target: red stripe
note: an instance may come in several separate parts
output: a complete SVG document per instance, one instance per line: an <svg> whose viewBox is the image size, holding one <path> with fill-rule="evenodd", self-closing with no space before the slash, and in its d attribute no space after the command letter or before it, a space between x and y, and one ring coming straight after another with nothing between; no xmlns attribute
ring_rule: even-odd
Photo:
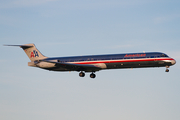
<svg viewBox="0 0 180 120"><path fill-rule="evenodd" d="M140 62L153 61L157 61L170 60L175 60L171 58L158 58L156 59L135 59L137 60L132 59L124 60L125 59L121 60L114 60L110 61L112 60L106 61L96 61L82 62L74 62L72 63L79 64L91 64L104 63L117 63L130 62Z"/></svg>

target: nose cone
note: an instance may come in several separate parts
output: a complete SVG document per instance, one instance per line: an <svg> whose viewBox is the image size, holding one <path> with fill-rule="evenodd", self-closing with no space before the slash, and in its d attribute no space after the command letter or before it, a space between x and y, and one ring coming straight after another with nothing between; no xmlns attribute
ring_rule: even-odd
<svg viewBox="0 0 180 120"><path fill-rule="evenodd" d="M176 64L176 61L173 59L171 62L172 65Z"/></svg>

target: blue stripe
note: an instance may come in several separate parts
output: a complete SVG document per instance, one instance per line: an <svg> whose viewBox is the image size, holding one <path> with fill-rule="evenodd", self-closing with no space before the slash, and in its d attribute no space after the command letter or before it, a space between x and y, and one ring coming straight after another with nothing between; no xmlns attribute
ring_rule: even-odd
<svg viewBox="0 0 180 120"><path fill-rule="evenodd" d="M70 62L85 61L90 61L109 60L125 59L136 59L140 58L138 59L143 58L158 58L162 57L163 54L165 58L166 57L169 57L165 54L160 52L150 52L148 53L135 53L119 54L115 54L99 55L94 55L84 56L80 56L64 57L58 57L48 58L45 60L60 60L62 62ZM139 54L146 54L146 56L134 57L124 57L127 55L136 55Z"/></svg>

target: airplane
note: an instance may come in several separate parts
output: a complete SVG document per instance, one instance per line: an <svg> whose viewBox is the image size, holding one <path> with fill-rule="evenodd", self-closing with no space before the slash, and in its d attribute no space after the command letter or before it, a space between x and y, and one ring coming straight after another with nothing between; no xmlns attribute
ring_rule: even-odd
<svg viewBox="0 0 180 120"><path fill-rule="evenodd" d="M22 48L27 55L31 61L32 62L28 62L28 66L36 67L52 71L75 71L79 72L79 76L81 77L85 77L85 72L91 72L90 77L90 78L94 78L96 77L95 72L102 70L109 69L113 69L134 68L138 68L159 67L166 67L166 68L165 72L169 72L168 68L176 63L175 59L171 58L167 55L165 53L157 52L149 52L135 53L117 54L97 55L80 56L62 57L47 57L40 53L40 51L36 48L34 44L26 44L22 45L4 45L7 46L16 46Z"/></svg>

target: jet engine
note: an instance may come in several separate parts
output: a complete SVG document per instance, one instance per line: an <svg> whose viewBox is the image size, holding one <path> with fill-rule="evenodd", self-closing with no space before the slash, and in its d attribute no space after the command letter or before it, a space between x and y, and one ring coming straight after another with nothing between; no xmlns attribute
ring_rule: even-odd
<svg viewBox="0 0 180 120"><path fill-rule="evenodd" d="M35 61L33 62L28 62L28 66L36 67L45 68L50 68L55 67L55 63L43 62L44 61L39 62Z"/></svg>
<svg viewBox="0 0 180 120"><path fill-rule="evenodd" d="M44 62L43 61L36 64L38 67L44 68L48 68L55 67L55 63L52 63Z"/></svg>

